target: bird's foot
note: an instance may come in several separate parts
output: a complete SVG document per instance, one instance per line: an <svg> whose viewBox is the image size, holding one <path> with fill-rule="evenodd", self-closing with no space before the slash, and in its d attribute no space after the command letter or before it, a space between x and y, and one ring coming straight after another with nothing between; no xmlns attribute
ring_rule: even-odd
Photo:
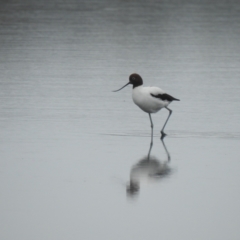
<svg viewBox="0 0 240 240"><path fill-rule="evenodd" d="M161 133L161 139L165 139L163 138L168 134L165 134L162 130Z"/></svg>

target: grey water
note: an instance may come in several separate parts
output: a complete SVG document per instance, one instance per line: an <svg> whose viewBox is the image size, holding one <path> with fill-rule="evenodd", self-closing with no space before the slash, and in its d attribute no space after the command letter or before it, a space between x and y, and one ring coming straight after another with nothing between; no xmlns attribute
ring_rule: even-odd
<svg viewBox="0 0 240 240"><path fill-rule="evenodd" d="M79 239L89 240L96 239L155 239L240 240L240 173L240 54L240 1L192 1L188 0L138 1L110 0L96 1L55 0L49 1L12 0L0 2L0 193L0 238L4 240L22 239L26 240ZM151 131L149 117L132 103L130 86L116 93L111 92L127 83L129 75L134 72L140 73L146 86L157 86L182 101L173 103L169 106L173 113L165 129L167 136L162 143L160 139L160 131L169 111L163 110L152 116L154 125L153 147L148 157Z"/></svg>

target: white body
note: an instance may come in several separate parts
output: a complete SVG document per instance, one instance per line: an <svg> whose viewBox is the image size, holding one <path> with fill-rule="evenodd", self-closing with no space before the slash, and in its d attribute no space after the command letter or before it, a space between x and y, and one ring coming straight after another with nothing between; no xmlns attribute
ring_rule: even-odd
<svg viewBox="0 0 240 240"><path fill-rule="evenodd" d="M148 113L155 113L159 111L160 109L168 106L170 102L166 100L164 100L164 101L158 98L152 96L151 94L156 95L165 93L163 90L157 87L147 87L139 86L132 89L132 97L135 104L144 111Z"/></svg>

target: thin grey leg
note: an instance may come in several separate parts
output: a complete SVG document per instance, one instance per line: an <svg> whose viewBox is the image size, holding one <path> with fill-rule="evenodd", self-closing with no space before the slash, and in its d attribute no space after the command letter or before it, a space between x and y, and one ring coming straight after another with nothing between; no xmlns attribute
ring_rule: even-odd
<svg viewBox="0 0 240 240"><path fill-rule="evenodd" d="M151 124L151 146L153 143L153 123L151 118L151 114L149 112L149 116Z"/></svg>
<svg viewBox="0 0 240 240"><path fill-rule="evenodd" d="M164 129L172 113L172 110L166 107L165 107L169 112L169 114L166 121L163 126L162 130L161 131L161 135L162 133L161 139L162 139L167 135L164 133Z"/></svg>
<svg viewBox="0 0 240 240"><path fill-rule="evenodd" d="M148 155L148 159L149 161L151 151L152 149L153 143L151 141L149 150Z"/></svg>

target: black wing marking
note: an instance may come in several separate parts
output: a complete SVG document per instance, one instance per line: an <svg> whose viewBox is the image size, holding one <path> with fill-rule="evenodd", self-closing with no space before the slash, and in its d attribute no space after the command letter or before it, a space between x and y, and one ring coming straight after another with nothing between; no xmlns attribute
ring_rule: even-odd
<svg viewBox="0 0 240 240"><path fill-rule="evenodd" d="M176 100L174 101L179 101L181 100L177 99L166 93L162 94L159 94L155 95L151 93L151 97L152 95L153 97L158 98L164 101L165 100L169 101L170 102Z"/></svg>

